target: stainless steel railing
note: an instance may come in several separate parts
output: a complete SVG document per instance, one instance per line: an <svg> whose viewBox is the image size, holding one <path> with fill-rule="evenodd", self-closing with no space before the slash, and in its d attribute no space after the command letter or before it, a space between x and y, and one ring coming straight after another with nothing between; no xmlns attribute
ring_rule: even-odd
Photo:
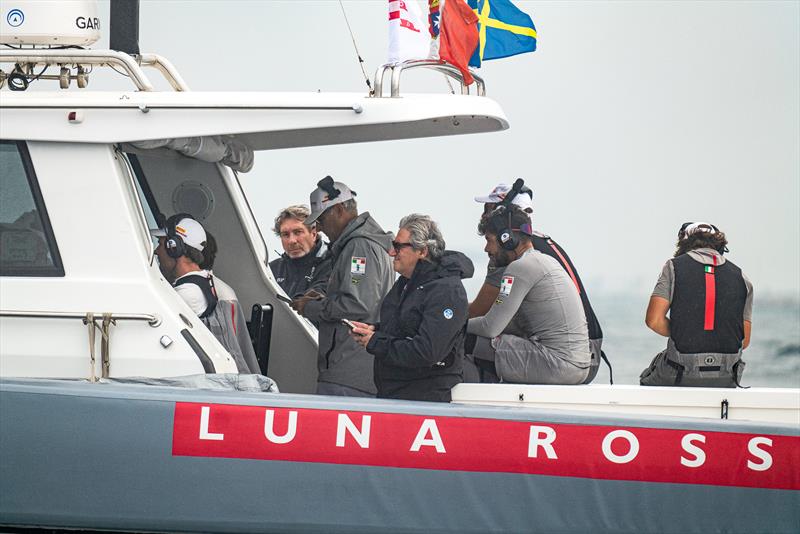
<svg viewBox="0 0 800 534"><path fill-rule="evenodd" d="M381 66L376 70L374 81L374 97L383 98L383 84L387 73L391 72L391 76L390 97L395 98L400 97L400 83L402 72L412 69L425 68L439 72L453 79L458 82L461 88L461 94L465 95L469 94L469 86L465 84L462 73L454 66L442 60L411 60L398 63L388 63ZM483 79L474 73L471 74L475 80L476 92L478 96L485 96L485 83Z"/></svg>
<svg viewBox="0 0 800 534"><path fill-rule="evenodd" d="M125 76L129 77L139 91L153 91L154 87L143 71L141 66L156 68L175 91L189 91L189 87L172 64L165 58L156 54L147 53L136 56L132 56L122 52L109 50L57 49L15 49L13 50L0 50L0 63L14 63L19 67L30 67L42 65L58 65L63 67L67 65L77 65L80 73L82 66L108 66L122 69ZM47 79L65 79L61 75L44 75L36 78ZM85 80L82 85L79 80L79 87L85 86Z"/></svg>
<svg viewBox="0 0 800 534"><path fill-rule="evenodd" d="M161 319L158 315L141 313L88 312L71 312L39 311L0 310L0 317L16 317L39 318L66 319L82 319L85 323L90 315L101 317L108 314L112 320L146 321L152 327L157 327L162 323Z"/></svg>
<svg viewBox="0 0 800 534"><path fill-rule="evenodd" d="M152 314L120 313L103 312L103 313L85 312L24 311L14 310L0 310L0 317L34 318L51 319L81 319L88 330L89 354L89 382L97 382L96 341L96 334L99 329L101 335L100 346L101 358L100 377L109 378L111 365L110 348L111 326L120 320L145 321L152 327L157 327L162 323L159 316ZM98 320L102 321L99 325Z"/></svg>

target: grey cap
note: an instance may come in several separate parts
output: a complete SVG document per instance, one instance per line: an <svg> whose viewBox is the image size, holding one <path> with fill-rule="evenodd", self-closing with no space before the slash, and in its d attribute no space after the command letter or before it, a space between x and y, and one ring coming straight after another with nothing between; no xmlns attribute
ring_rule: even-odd
<svg viewBox="0 0 800 534"><path fill-rule="evenodd" d="M310 225L316 221L323 212L332 206L339 204L352 199L356 196L356 192L352 190L342 182L334 182L330 176L327 176L318 182L318 186L310 195L310 202L311 214L305 219L304 224Z"/></svg>

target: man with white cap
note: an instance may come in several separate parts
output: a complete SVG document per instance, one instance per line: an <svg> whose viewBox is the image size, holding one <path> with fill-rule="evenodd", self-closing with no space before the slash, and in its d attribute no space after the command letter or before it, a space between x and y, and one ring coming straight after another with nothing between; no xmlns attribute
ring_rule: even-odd
<svg viewBox="0 0 800 534"><path fill-rule="evenodd" d="M702 221L683 224L679 230L677 247L674 257L666 262L649 302L645 322L654 332L669 338L666 350L662 351L640 375L641 385L719 387L737 387L746 363L741 359L743 350L749 345L751 333L753 286L739 268L722 256L728 251L726 235L713 225Z"/></svg>
<svg viewBox="0 0 800 534"><path fill-rule="evenodd" d="M392 245L392 234L383 230L368 212L358 213L354 191L341 182L335 182L329 175L318 182L318 186L310 195L311 212L304 223L309 225L316 222L318 229L326 234L331 241L330 248L332 270L328 283L326 295L322 296L313 290L294 300L292 306L296 311L319 326L318 381L317 394L373 397L376 393L373 368L374 358L349 335L349 329L343 320L374 324L378 322L381 299L391 290L394 280L394 272L388 252Z"/></svg>
<svg viewBox="0 0 800 534"><path fill-rule="evenodd" d="M493 260L490 260L487 269L487 275L484 283L475 299L469 305L469 317L479 317L487 314L498 294L504 269L495 267ZM492 189L488 195L475 197L475 201L484 204L484 210L481 218L481 222L503 201L512 189L511 185L500 183ZM522 186L518 193L514 194L511 203L530 215L533 211L532 199L534 194L530 188Z"/></svg>
<svg viewBox="0 0 800 534"><path fill-rule="evenodd" d="M485 237L486 245L484 249L497 266L505 268L501 290L487 315L468 319L466 345L467 362L473 364L482 381L539 384L582 384L590 371L591 356L586 319L581 305L581 301L568 275L554 258L533 249L530 220L526 213L510 203L508 196L506 201L480 223L479 232Z"/></svg>
<svg viewBox="0 0 800 534"><path fill-rule="evenodd" d="M589 299L577 269L566 252L552 237L536 230L532 230L530 237L534 249L555 259L569 276L580 297L588 327L590 346L592 356L590 370L584 383L590 383L595 377L599 369L600 359L604 360L608 366L612 384L613 377L610 363L602 350L603 332ZM509 195L513 195L511 204L518 207L530 216L533 211L533 192L519 178L513 186L503 183L498 184L487 196L475 197L475 202L484 203L484 210L481 220L483 224L490 213ZM498 297L502 283L505 268L496 268L490 260L485 281L475 299L470 304L469 317L481 317L487 314L492 305ZM516 185L518 192L512 191Z"/></svg>
<svg viewBox="0 0 800 534"><path fill-rule="evenodd" d="M247 336L246 320L232 289L225 285L225 294L220 298L214 283L214 277L210 271L199 266L208 262L203 253L207 245L207 235L202 225L189 214L182 213L174 215L167 220L164 227L151 232L153 236L158 238L159 244L155 251L159 261L159 269L164 276L173 286L178 294L209 329L234 359L240 373L260 374L254 350Z"/></svg>

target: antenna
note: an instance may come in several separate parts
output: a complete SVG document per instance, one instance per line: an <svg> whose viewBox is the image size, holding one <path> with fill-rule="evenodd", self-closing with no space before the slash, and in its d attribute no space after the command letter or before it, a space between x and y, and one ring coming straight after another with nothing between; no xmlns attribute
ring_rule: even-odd
<svg viewBox="0 0 800 534"><path fill-rule="evenodd" d="M113 50L121 51L130 55L140 55L139 40L139 0L111 0L110 9L110 42L109 47Z"/></svg>

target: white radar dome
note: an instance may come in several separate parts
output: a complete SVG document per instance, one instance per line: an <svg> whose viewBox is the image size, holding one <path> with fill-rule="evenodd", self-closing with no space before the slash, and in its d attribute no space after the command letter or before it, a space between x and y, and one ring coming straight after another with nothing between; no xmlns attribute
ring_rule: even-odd
<svg viewBox="0 0 800 534"><path fill-rule="evenodd" d="M15 1L3 1L0 5L0 44L46 46L44 45L56 46L89 46L100 38L101 21L98 14L97 3L91 0L17 0Z"/></svg>

